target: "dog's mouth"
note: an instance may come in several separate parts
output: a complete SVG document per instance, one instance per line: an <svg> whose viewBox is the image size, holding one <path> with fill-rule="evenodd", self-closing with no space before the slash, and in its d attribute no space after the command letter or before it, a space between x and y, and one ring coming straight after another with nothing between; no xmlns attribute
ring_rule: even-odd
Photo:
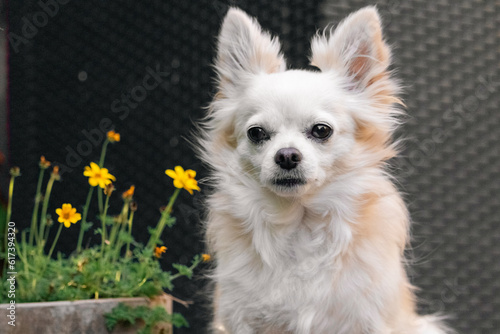
<svg viewBox="0 0 500 334"><path fill-rule="evenodd" d="M273 179L273 184L280 187L288 188L292 188L300 186L305 184L307 182L303 179L299 178L279 178L274 180Z"/></svg>

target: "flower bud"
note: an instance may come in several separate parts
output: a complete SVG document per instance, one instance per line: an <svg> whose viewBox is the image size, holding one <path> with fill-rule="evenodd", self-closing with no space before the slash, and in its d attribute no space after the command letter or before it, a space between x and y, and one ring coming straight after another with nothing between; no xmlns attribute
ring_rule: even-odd
<svg viewBox="0 0 500 334"><path fill-rule="evenodd" d="M106 185L104 189L104 194L109 197L115 189L115 188L113 184L114 183L110 183Z"/></svg>
<svg viewBox="0 0 500 334"><path fill-rule="evenodd" d="M51 163L50 161L46 160L44 156L42 155L40 158L39 167L42 169L46 169L50 167Z"/></svg>
<svg viewBox="0 0 500 334"><path fill-rule="evenodd" d="M115 132L115 131L112 130L108 132L107 135L109 142L113 143L115 142L119 142L120 140L120 134Z"/></svg>
<svg viewBox="0 0 500 334"><path fill-rule="evenodd" d="M61 178L61 177L59 173L59 166L54 166L52 172L52 176L54 179L59 181Z"/></svg>
<svg viewBox="0 0 500 334"><path fill-rule="evenodd" d="M21 175L20 170L20 168L18 167L12 167L10 170L10 175L13 177L17 177Z"/></svg>
<svg viewBox="0 0 500 334"><path fill-rule="evenodd" d="M135 186L133 184L127 191L123 192L122 197L125 200L131 200L134 194L135 190Z"/></svg>

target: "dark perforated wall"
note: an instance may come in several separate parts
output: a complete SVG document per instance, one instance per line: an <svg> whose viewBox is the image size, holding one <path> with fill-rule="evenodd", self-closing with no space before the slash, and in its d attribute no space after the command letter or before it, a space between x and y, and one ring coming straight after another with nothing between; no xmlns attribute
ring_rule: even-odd
<svg viewBox="0 0 500 334"><path fill-rule="evenodd" d="M200 119L213 91L211 62L217 33L228 4L237 5L259 19L263 27L279 35L287 58L293 67L306 67L310 39L325 17L324 11L334 24L352 11L368 4L377 4L383 17L387 39L394 48L395 70L406 86L404 98L410 117L400 132L407 140L403 156L394 163L414 221L412 281L423 290L419 292L422 312L440 311L456 316L450 322L459 332L468 334L497 333L500 326L500 189L500 133L498 129L500 120L500 0L334 1L324 10L317 1L302 0L282 1L138 1L60 0L58 7L45 8L51 15L42 15L44 0L9 1L10 65L10 155L12 163L21 167L23 174L16 187L15 219L21 227L30 217L25 203L32 203L37 162L41 154L68 166L61 183L56 185L52 211L63 202L83 203L87 184L81 172L89 160L97 159L98 151L94 146L83 147L81 142L87 139L83 130L93 133L106 118L122 135L122 142L109 148L108 166L118 180L119 190L125 190L131 183L137 186L136 198L139 204L136 238L146 237L146 226L154 224L158 217L158 207L164 204L173 187L164 170L179 164L206 174L184 137L193 129L192 120ZM199 227L201 193L191 197L185 193L176 212L180 223L168 233L166 242L169 249L164 263L179 259L184 262L203 249ZM193 328L177 333L203 333L205 312L198 293L204 282L200 279L189 282L178 282L174 295L198 301L186 312ZM66 233L60 249L69 249L78 236ZM157 72L158 87L143 79L151 72ZM82 161L69 152L79 150Z"/></svg>

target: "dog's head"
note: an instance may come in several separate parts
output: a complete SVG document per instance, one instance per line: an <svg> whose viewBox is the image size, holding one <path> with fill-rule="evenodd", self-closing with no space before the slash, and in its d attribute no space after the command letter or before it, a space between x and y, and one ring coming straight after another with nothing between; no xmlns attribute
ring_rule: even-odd
<svg viewBox="0 0 500 334"><path fill-rule="evenodd" d="M394 151L388 143L395 124L397 84L391 79L387 69L390 63L390 52L383 40L379 16L375 8L367 7L346 18L332 34L319 34L313 38L311 61L320 71L288 70L277 39L262 31L257 22L238 9L230 9L223 23L218 42L218 53L215 66L218 76L219 90L212 104L208 127L208 136L204 144L206 151L204 158L218 170L231 169L244 177L248 177L281 196L301 196L315 190L342 174L358 168L379 165L394 155Z"/></svg>

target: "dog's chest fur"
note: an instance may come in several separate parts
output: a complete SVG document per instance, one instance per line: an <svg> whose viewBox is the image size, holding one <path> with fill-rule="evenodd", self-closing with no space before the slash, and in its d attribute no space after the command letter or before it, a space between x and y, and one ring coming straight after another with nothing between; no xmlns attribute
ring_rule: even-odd
<svg viewBox="0 0 500 334"><path fill-rule="evenodd" d="M327 230L326 224L319 222L314 222L316 226L311 229L312 221L305 215L289 226L274 225L271 229L263 227L257 231L252 231L252 244L247 247L245 254L236 254L227 264L219 263L219 272L224 272L226 268L240 268L227 278L221 277L221 283L225 288L230 289L229 298L237 300L245 300L245 303L239 303L247 317L247 321L262 324L268 322L275 326L291 323L291 319L298 317L302 309L316 308L317 301L323 299L325 295L330 295L333 287L333 274L336 261L327 237L327 233L321 234L320 230Z"/></svg>
<svg viewBox="0 0 500 334"><path fill-rule="evenodd" d="M215 239L228 241L233 246L229 249L218 249L219 259L216 273L222 294L219 302L222 307L231 307L234 311L234 322L251 324L253 328L260 328L259 333L286 333L285 328L294 333L310 333L311 328L318 332L351 333L362 330L352 327L366 322L363 327L379 327L383 322L376 302L384 303L384 300L374 301L374 296L367 297L367 292L371 288L372 280L369 273L355 263L367 255L354 248L349 249L349 255L345 255L351 236L351 229L346 217L326 211L314 212L298 203L289 207L282 207L274 212L268 212L272 207L252 208L263 217L274 217L273 221L253 221L251 228L244 229L245 222L237 217L224 216L211 222L218 221ZM239 208L240 215L247 215L238 199L233 197L234 209ZM379 270L392 270L392 268L381 268ZM348 317L357 321L347 321ZM365 270L374 270L371 266Z"/></svg>

